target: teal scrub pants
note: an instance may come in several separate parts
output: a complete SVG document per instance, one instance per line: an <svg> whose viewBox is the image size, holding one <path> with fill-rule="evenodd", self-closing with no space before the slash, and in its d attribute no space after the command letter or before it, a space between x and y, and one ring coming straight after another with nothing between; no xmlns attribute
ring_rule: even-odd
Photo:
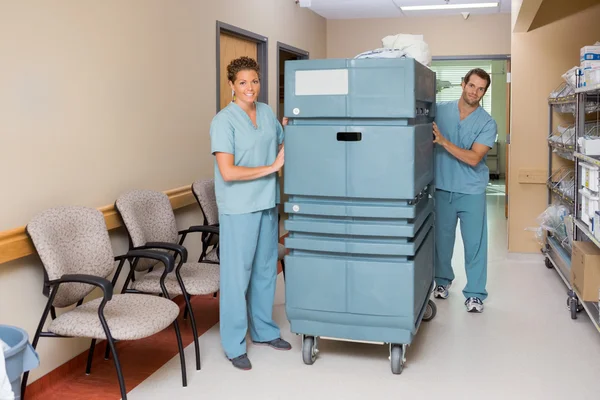
<svg viewBox="0 0 600 400"><path fill-rule="evenodd" d="M486 299L488 294L486 290L487 274L487 226L486 197L485 193L475 195L455 193L439 190L435 191L435 211L436 225L435 278L436 284L445 286L452 282L455 277L452 266L452 259L456 233L457 221L460 220L461 233L464 245L465 265L467 280L467 284L463 291L465 298L476 297L482 300Z"/></svg>
<svg viewBox="0 0 600 400"><path fill-rule="evenodd" d="M232 359L246 353L246 336L249 327L252 341L258 342L270 341L280 337L280 331L272 317L277 275L278 241L278 221L276 208L245 214L220 214L220 236L220 331L222 346L227 357Z"/></svg>

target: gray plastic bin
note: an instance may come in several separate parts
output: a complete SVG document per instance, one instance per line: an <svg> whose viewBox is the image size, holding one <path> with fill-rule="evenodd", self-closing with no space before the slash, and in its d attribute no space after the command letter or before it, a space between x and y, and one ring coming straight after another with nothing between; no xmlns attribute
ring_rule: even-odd
<svg viewBox="0 0 600 400"><path fill-rule="evenodd" d="M22 329L12 326L4 325L0 325L0 339L11 347L4 354L7 374L16 400L21 400L21 377L23 373L31 370L39 366L39 356L29 342L28 334Z"/></svg>

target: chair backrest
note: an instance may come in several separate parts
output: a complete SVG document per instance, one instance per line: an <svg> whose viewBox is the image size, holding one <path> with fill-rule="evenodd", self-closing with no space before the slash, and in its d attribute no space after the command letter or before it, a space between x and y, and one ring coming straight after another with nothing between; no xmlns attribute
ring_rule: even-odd
<svg viewBox="0 0 600 400"><path fill-rule="evenodd" d="M29 223L26 228L39 255L49 280L59 279L66 274L86 274L106 278L114 271L114 256L104 217L100 211L92 208L73 206L51 208L35 216ZM85 297L94 289L93 285L78 283L65 283L60 285L59 289L53 303L54 307L65 307L76 303Z"/></svg>
<svg viewBox="0 0 600 400"><path fill-rule="evenodd" d="M178 233L175 216L171 204L167 195L161 192L148 190L132 190L122 194L116 201L115 206L122 218L128 233L132 247L136 247L144 245L149 242L158 242L177 243ZM139 262L136 266L136 270L141 271L149 268L157 264L157 261L145 259Z"/></svg>
<svg viewBox="0 0 600 400"><path fill-rule="evenodd" d="M219 218L214 185L214 179L204 179L195 181L192 185L192 191L204 215L206 225L215 225L219 223Z"/></svg>

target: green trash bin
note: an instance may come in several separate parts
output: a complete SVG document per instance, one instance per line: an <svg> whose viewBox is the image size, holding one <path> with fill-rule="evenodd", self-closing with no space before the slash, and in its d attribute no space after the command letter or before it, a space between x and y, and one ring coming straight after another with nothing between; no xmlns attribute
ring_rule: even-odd
<svg viewBox="0 0 600 400"><path fill-rule="evenodd" d="M22 329L12 326L4 325L0 325L0 339L10 347L4 354L6 368L6 372L11 385L15 400L21 400L21 377L23 373L31 370L39 366L39 356L29 342L28 334Z"/></svg>

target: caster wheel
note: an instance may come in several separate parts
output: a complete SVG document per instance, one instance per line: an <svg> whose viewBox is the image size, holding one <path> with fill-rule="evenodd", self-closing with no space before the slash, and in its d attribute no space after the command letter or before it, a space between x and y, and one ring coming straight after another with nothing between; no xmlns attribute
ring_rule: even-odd
<svg viewBox="0 0 600 400"><path fill-rule="evenodd" d="M392 373L397 375L402 373L404 365L404 353L402 345L392 345L390 358L391 366Z"/></svg>
<svg viewBox="0 0 600 400"><path fill-rule="evenodd" d="M545 265L548 269L552 269L553 268L553 264L551 262L548 258L545 258Z"/></svg>
<svg viewBox="0 0 600 400"><path fill-rule="evenodd" d="M305 336L302 347L302 352L303 362L307 365L311 365L315 363L316 357L315 338L311 336Z"/></svg>
<svg viewBox="0 0 600 400"><path fill-rule="evenodd" d="M571 296L568 300L570 313L571 315L571 319L575 320L576 319L577 319L578 308L577 299L572 297Z"/></svg>
<svg viewBox="0 0 600 400"><path fill-rule="evenodd" d="M436 304L431 300L429 300L427 305L426 308L423 318L424 321L429 321L433 319L436 316L437 310Z"/></svg>

